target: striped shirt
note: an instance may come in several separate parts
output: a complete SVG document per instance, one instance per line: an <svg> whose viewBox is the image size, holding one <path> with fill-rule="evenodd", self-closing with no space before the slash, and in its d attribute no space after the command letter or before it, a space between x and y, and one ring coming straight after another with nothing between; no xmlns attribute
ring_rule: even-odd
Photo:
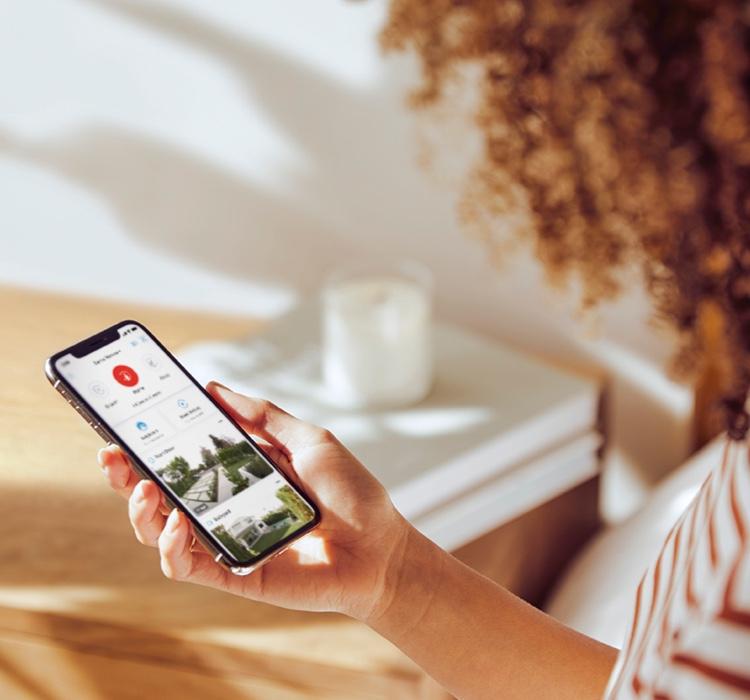
<svg viewBox="0 0 750 700"><path fill-rule="evenodd" d="M712 471L694 500L669 533L658 558L647 571L638 588L630 627L604 696L606 700L673 699L727 700L750 697L750 467L746 445L728 441L720 465Z"/></svg>

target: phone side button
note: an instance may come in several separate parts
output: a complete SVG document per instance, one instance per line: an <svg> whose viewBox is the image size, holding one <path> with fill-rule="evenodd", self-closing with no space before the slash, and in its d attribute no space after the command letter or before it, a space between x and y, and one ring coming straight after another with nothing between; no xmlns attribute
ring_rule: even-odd
<svg viewBox="0 0 750 700"><path fill-rule="evenodd" d="M111 442L110 436L103 430L99 424L93 422L89 424L94 430L101 438L107 442Z"/></svg>

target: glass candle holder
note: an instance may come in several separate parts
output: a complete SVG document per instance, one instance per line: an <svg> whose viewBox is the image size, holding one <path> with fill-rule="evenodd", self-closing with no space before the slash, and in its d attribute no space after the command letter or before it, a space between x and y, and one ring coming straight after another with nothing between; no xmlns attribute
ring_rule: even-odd
<svg viewBox="0 0 750 700"><path fill-rule="evenodd" d="M426 267L413 261L398 261L388 264L364 264L348 267L331 276L323 291L323 372L326 392L331 403L344 408L394 408L416 403L429 394L433 377L431 318L432 314L432 276Z"/></svg>

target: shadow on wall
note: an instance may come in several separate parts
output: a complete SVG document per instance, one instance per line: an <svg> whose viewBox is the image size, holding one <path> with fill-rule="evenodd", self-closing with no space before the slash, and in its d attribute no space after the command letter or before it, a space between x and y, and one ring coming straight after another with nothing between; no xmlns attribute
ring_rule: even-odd
<svg viewBox="0 0 750 700"><path fill-rule="evenodd" d="M397 255L424 260L438 279L436 302L442 315L470 326L517 335L520 345L546 347L552 337L557 351L570 356L581 355L569 336L570 319L548 311L550 293L539 285L538 265L527 260L497 274L481 245L469 242L457 228L454 198L437 191L417 166L414 124L402 113L406 87L393 61L376 88L357 90L343 86L323 73L180 10L153 4L107 0L78 0L159 32L223 62L241 82L254 108L265 112L271 122L305 157L308 168L287 173L284 194L262 189L247 180L161 141L122 128L100 125L57 140L31 142L0 134L0 150L38 164L82 185L110 204L129 235L149 247L209 270L242 279L269 281L303 293L315 290L326 272L355 256L365 259ZM524 298L524 304L504 303L506 298ZM221 114L216 114L216 129L221 128Z"/></svg>
<svg viewBox="0 0 750 700"><path fill-rule="evenodd" d="M52 170L103 196L130 233L144 243L165 253L238 278L288 282L292 286L312 282L310 260L321 256L328 259L347 253L347 241L324 228L297 203L286 200L283 196L259 190L243 179L167 144L129 131L108 126L89 129L70 138L52 143L0 143L3 150Z"/></svg>
<svg viewBox="0 0 750 700"><path fill-rule="evenodd" d="M224 62L240 81L252 101L305 157L310 169L286 173L288 196L256 188L251 182L169 145L120 128L96 127L53 143L6 142L4 150L54 170L97 193L111 204L130 234L150 246L220 272L242 278L269 279L303 290L319 283L322 271L356 254L366 257L395 250L421 258L434 242L436 232L454 233L452 203L446 202L444 210L435 213L435 197L414 167L414 152L407 125L394 107L404 99L397 80L384 80L377 90L352 90L308 66L229 33L203 20L164 6L106 0L85 0L199 49ZM216 114L216 128L221 128L221 114Z"/></svg>

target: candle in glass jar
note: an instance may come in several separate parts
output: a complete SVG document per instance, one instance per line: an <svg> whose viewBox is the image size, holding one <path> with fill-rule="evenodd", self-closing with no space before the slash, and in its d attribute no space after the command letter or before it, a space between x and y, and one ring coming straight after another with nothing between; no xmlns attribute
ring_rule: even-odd
<svg viewBox="0 0 750 700"><path fill-rule="evenodd" d="M332 403L349 408L404 406L419 401L428 394L432 381L431 304L429 287L423 278L401 274L372 273L344 277L330 284L324 293L323 366L326 389Z"/></svg>

